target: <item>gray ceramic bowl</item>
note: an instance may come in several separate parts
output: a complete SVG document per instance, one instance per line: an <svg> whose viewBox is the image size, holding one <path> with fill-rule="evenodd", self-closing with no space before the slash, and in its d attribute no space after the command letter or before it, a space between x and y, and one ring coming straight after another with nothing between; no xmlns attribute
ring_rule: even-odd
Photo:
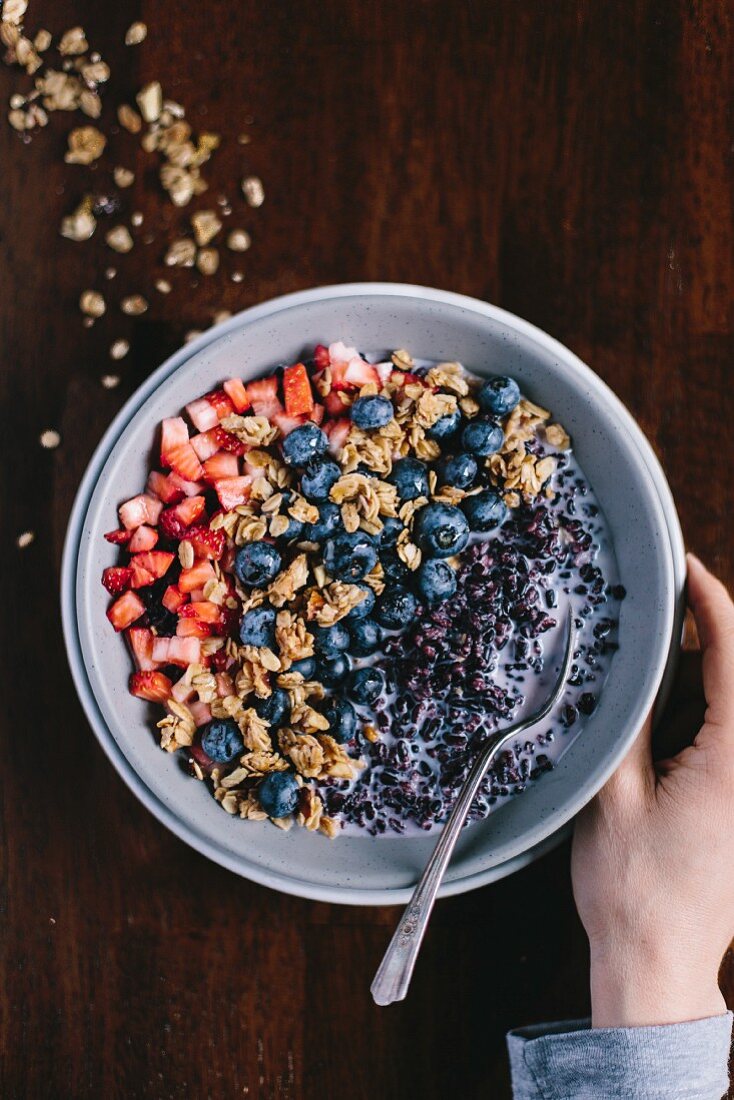
<svg viewBox="0 0 734 1100"><path fill-rule="evenodd" d="M339 338L376 351L405 345L420 358L457 358L478 372L502 371L515 375L529 396L549 406L573 436L576 453L603 506L614 537L621 577L628 591L620 620L620 646L595 714L554 771L464 833L441 893L460 893L501 877L545 849L620 763L671 664L682 585L679 531L662 473L637 425L611 391L567 349L526 322L482 302L429 288L384 284L356 284L301 292L249 309L178 353L150 377L125 405L101 442L82 483L69 524L62 573L62 612L72 674L91 725L116 768L145 805L181 838L208 857L253 880L296 895L352 904L405 903L436 838L342 838L332 843L297 829L286 835L269 825L240 822L225 815L204 788L185 775L178 760L162 753L152 737L146 708L126 693L130 662L122 642L108 627L100 574L113 555L101 535L116 524L116 504L141 490L157 423L226 376L252 377L322 341Z"/></svg>

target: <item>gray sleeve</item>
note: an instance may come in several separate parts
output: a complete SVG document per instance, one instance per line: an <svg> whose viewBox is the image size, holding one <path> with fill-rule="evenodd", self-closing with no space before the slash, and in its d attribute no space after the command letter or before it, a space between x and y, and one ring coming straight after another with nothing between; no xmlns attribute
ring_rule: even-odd
<svg viewBox="0 0 734 1100"><path fill-rule="evenodd" d="M507 1038L511 1068L514 1100L720 1100L729 1087L728 1064L731 1043L732 1013L691 1022L661 1026L612 1029L591 1029L588 1021L570 1021L549 1025L538 1025L510 1032Z"/></svg>

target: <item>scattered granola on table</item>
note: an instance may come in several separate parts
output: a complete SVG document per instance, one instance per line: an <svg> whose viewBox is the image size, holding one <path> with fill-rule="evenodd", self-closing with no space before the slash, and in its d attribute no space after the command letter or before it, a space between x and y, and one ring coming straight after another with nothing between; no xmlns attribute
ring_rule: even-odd
<svg viewBox="0 0 734 1100"><path fill-rule="evenodd" d="M344 827L375 834L432 828L446 818L478 746L537 689L545 663L542 636L554 627L562 605L572 599L579 629L577 662L555 726L576 732L592 712L611 657L617 603L623 597L602 516L569 451L570 438L545 409L522 395L514 379L494 374L481 381L455 362L418 363L403 349L376 363L338 341L315 349L313 357L246 384L234 377L161 423L159 468L151 471L144 491L119 507L120 527L105 536L123 555L122 563L104 569L103 582L114 601L106 612L115 629L125 634L135 663L130 692L165 708L157 725L162 749L185 754L193 776L210 784L215 798L228 814L335 835ZM506 753L488 778L470 816L481 819L496 800L552 766L553 728ZM210 212L194 229L203 241L220 232Z"/></svg>

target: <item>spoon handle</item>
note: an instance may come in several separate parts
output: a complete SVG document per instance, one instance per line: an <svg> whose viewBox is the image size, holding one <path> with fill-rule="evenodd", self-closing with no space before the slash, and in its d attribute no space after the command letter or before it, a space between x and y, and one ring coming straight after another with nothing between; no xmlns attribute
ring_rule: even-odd
<svg viewBox="0 0 734 1100"><path fill-rule="evenodd" d="M488 742L474 763L431 856L398 925L371 986L371 990L375 1004L386 1005L405 998L437 893L472 802L488 769L500 748L514 733L514 727Z"/></svg>

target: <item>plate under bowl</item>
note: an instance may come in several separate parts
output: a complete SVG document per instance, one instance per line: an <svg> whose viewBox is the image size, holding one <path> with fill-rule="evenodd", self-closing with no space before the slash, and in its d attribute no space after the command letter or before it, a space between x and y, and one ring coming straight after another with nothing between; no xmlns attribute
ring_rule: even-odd
<svg viewBox="0 0 734 1100"><path fill-rule="evenodd" d="M127 694L128 656L105 619L106 597L98 579L112 556L101 534L116 525L116 506L144 484L156 424L225 376L255 377L280 362L294 361L307 347L336 338L374 349L406 346L418 357L459 359L478 373L500 371L515 375L529 396L549 406L572 435L577 455L601 502L613 534L622 579L628 592L620 617L620 646L596 712L555 770L464 833L442 889L443 896L463 892L502 876L553 837L603 784L627 751L641 718L651 706L669 660L681 580L676 576L669 523L648 461L649 445L628 412L594 373L564 347L526 322L478 300L426 288L386 284L354 284L300 292L257 306L231 319L216 339L203 340L180 351L151 376L127 402L100 443L80 488L69 523L62 573L62 612L72 674L92 727L116 768L145 805L180 837L208 857L253 880L295 895L352 904L397 904L406 901L436 839L343 837L332 843L297 829L285 834L266 823L247 823L225 816L206 789L186 776L177 759L161 753L152 736L146 708Z"/></svg>

